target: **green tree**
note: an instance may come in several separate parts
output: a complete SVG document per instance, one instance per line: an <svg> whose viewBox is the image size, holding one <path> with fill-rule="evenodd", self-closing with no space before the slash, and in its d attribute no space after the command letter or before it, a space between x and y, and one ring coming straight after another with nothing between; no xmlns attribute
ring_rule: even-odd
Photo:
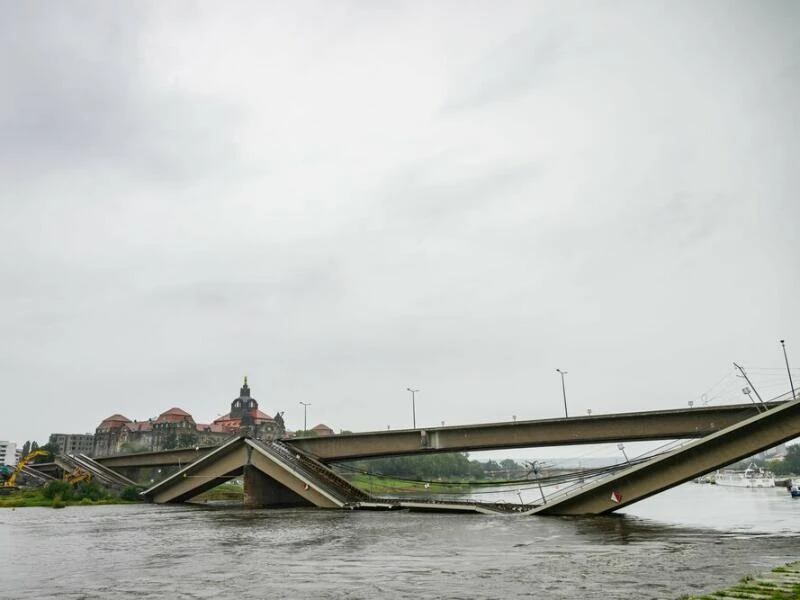
<svg viewBox="0 0 800 600"><path fill-rule="evenodd" d="M502 468L506 473L510 474L520 470L520 466L512 459L508 458L503 460L502 460L500 464Z"/></svg>
<svg viewBox="0 0 800 600"><path fill-rule="evenodd" d="M35 457L32 461L34 463L40 463L49 462L53 461L59 450L58 446L54 444L47 443L37 449L46 451L49 454Z"/></svg>
<svg viewBox="0 0 800 600"><path fill-rule="evenodd" d="M46 484L43 490L43 494L46 498L51 499L58 497L64 500L69 500L73 498L73 488L71 484L65 481L59 480L53 480Z"/></svg>
<svg viewBox="0 0 800 600"><path fill-rule="evenodd" d="M74 491L74 497L78 499L88 498L94 502L107 496L105 489L94 480L79 482Z"/></svg>
<svg viewBox="0 0 800 600"><path fill-rule="evenodd" d="M479 479L484 477L484 471L482 463L475 461L470 461L466 453L436 453L414 456L390 457L357 461L346 464L359 470L391 476L409 479L425 479L450 478L462 479L466 478Z"/></svg>
<svg viewBox="0 0 800 600"><path fill-rule="evenodd" d="M141 497L139 495L139 489L134 486L126 486L120 494L120 499L128 501L140 501Z"/></svg>
<svg viewBox="0 0 800 600"><path fill-rule="evenodd" d="M484 463L483 468L486 474L491 477L495 477L502 469L500 465L494 460L489 460Z"/></svg>
<svg viewBox="0 0 800 600"><path fill-rule="evenodd" d="M312 430L299 430L294 432L295 437L318 437L318 435L316 431Z"/></svg>
<svg viewBox="0 0 800 600"><path fill-rule="evenodd" d="M791 474L796 475L800 474L800 444L795 444L787 447L787 453L783 460L784 461L775 461L771 463L771 467L776 474L787 475Z"/></svg>

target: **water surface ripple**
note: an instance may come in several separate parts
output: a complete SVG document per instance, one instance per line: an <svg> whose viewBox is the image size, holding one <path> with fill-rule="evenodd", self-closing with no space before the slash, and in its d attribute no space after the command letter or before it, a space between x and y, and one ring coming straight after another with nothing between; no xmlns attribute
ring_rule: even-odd
<svg viewBox="0 0 800 600"><path fill-rule="evenodd" d="M0 510L0 597L11 600L54 598L73 600L135 598L155 599L284 598L554 598L609 599L673 598L715 590L736 583L740 578L800 557L800 501L792 501L784 490L745 490L688 484L632 506L622 515L606 517L507 517L335 511L300 509L247 511L239 508L140 505Z"/></svg>

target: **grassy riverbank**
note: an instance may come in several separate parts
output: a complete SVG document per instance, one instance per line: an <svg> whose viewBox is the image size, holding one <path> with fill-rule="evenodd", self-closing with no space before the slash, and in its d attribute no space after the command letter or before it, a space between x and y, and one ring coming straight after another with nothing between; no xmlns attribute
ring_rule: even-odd
<svg viewBox="0 0 800 600"><path fill-rule="evenodd" d="M77 506L135 503L139 501L137 488L125 488L119 495L111 494L101 486L90 482L85 482L75 486L62 481L52 481L42 488L13 490L0 495L0 508L43 507L62 508L68 506Z"/></svg>
<svg viewBox="0 0 800 600"><path fill-rule="evenodd" d="M685 596L685 600L718 600L722 598L748 598L768 600L800 600L800 562L793 562L773 569L771 572L754 577L749 576L742 579L739 584L729 589L698 597L694 596Z"/></svg>
<svg viewBox="0 0 800 600"><path fill-rule="evenodd" d="M192 502L234 501L241 501L243 498L243 485L234 483L224 483L191 499Z"/></svg>
<svg viewBox="0 0 800 600"><path fill-rule="evenodd" d="M474 487L470 484L461 482L457 483L441 482L423 482L380 476L375 476L367 474L355 474L346 478L355 487L369 494L435 493L446 494L456 494L467 493Z"/></svg>

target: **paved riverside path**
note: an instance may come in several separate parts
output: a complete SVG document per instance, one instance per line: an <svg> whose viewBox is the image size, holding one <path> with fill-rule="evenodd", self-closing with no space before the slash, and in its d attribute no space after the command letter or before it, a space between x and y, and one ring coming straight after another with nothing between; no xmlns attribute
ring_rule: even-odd
<svg viewBox="0 0 800 600"><path fill-rule="evenodd" d="M753 577L746 577L737 585L729 589L716 592L702 596L691 596L689 600L718 600L724 598L732 598L762 600L800 600L800 561L776 568L769 572Z"/></svg>

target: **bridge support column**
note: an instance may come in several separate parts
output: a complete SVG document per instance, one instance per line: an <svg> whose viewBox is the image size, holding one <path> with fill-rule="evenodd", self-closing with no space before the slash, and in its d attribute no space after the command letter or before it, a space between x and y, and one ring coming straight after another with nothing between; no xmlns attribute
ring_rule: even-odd
<svg viewBox="0 0 800 600"><path fill-rule="evenodd" d="M248 464L244 469L243 479L244 491L244 506L249 508L313 506L313 504L253 466Z"/></svg>

